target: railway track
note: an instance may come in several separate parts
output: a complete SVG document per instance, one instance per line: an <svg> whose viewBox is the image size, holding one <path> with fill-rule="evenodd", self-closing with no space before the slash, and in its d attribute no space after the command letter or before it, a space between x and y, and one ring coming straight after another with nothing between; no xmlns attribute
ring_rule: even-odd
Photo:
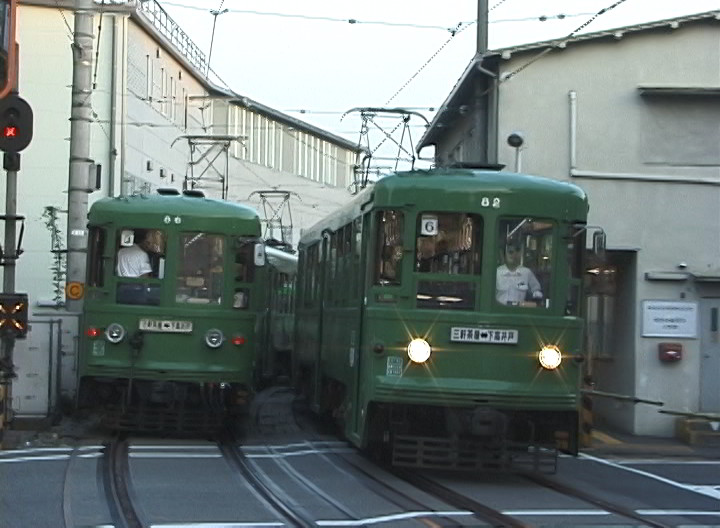
<svg viewBox="0 0 720 528"><path fill-rule="evenodd" d="M582 489L564 484L558 480L552 479L544 475L526 472L519 473L525 479L566 496L570 496L609 512L613 513L619 516L641 523L642 526L647 526L653 528L671 528L670 525L664 524L647 517L639 514L627 507L608 501Z"/></svg>
<svg viewBox="0 0 720 528"><path fill-rule="evenodd" d="M132 498L131 485L131 480L129 472L128 443L124 438L119 437L110 441L105 447L102 463L102 470L108 507L116 526L127 528L143 528L149 525L142 518Z"/></svg>

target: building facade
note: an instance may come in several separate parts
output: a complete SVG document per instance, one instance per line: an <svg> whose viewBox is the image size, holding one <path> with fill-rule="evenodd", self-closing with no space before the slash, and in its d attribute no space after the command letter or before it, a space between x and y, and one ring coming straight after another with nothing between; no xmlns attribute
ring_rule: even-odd
<svg viewBox="0 0 720 528"><path fill-rule="evenodd" d="M588 300L588 371L595 391L616 394L612 397L594 397L595 420L637 434L672 436L680 413L720 413L720 347L717 336L720 305L720 68L720 12L713 12L582 35L569 40L550 41L494 51L473 59L420 142L420 149L434 144L437 164L459 161L498 161L508 168L576 183L587 192L590 202L590 225L601 226L607 236L607 259L588 278L592 293ZM512 147L507 140L514 133L524 141L520 147Z"/></svg>
<svg viewBox="0 0 720 528"><path fill-rule="evenodd" d="M87 93L92 110L89 141L91 162L88 177L88 206L99 198L147 192L163 187L203 189L206 195L252 205L266 221L266 236L294 243L303 229L351 198L356 160L362 149L349 141L291 117L208 80L206 56L172 20L155 0L136 2L95 2L93 17L92 84ZM18 378L13 382L12 408L20 416L45 414L63 399L73 399L78 316L64 310L66 269L64 263L68 226L69 155L71 138L71 105L73 86L73 1L21 0L17 12L17 39L19 46L19 93L34 110L34 138L23 154L18 180L17 211L26 218L21 253L16 269L16 291L29 293L31 329L27 339L16 342L14 357ZM5 201L5 188L1 188L0 199Z"/></svg>

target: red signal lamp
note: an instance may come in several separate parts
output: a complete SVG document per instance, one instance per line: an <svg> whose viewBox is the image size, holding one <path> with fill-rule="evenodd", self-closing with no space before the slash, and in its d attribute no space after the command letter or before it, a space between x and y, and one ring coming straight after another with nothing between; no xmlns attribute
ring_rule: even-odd
<svg viewBox="0 0 720 528"><path fill-rule="evenodd" d="M231 341L233 345L237 346L241 346L245 344L246 340L244 336L234 336Z"/></svg>

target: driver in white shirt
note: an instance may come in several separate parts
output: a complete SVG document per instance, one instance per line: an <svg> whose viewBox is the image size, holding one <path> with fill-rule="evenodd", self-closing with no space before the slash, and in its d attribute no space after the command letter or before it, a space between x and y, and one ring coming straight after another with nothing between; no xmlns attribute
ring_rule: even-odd
<svg viewBox="0 0 720 528"><path fill-rule="evenodd" d="M117 275L123 277L146 277L150 276L152 269L149 256L142 246L147 242L148 232L142 229L136 229L134 232L134 242L132 246L123 247L118 251L117 258Z"/></svg>
<svg viewBox="0 0 720 528"><path fill-rule="evenodd" d="M507 244L504 255L505 263L497 268L496 281L496 298L499 303L507 305L527 305L536 306L538 300L542 299L543 295L540 283L530 269L520 264L521 250L519 244L511 242Z"/></svg>

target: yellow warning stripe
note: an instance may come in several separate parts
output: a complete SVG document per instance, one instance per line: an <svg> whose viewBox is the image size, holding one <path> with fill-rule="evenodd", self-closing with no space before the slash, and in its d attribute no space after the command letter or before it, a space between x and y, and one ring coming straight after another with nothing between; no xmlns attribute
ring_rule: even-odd
<svg viewBox="0 0 720 528"><path fill-rule="evenodd" d="M592 434L592 438L606 444L621 444L622 442L602 432L593 429Z"/></svg>

